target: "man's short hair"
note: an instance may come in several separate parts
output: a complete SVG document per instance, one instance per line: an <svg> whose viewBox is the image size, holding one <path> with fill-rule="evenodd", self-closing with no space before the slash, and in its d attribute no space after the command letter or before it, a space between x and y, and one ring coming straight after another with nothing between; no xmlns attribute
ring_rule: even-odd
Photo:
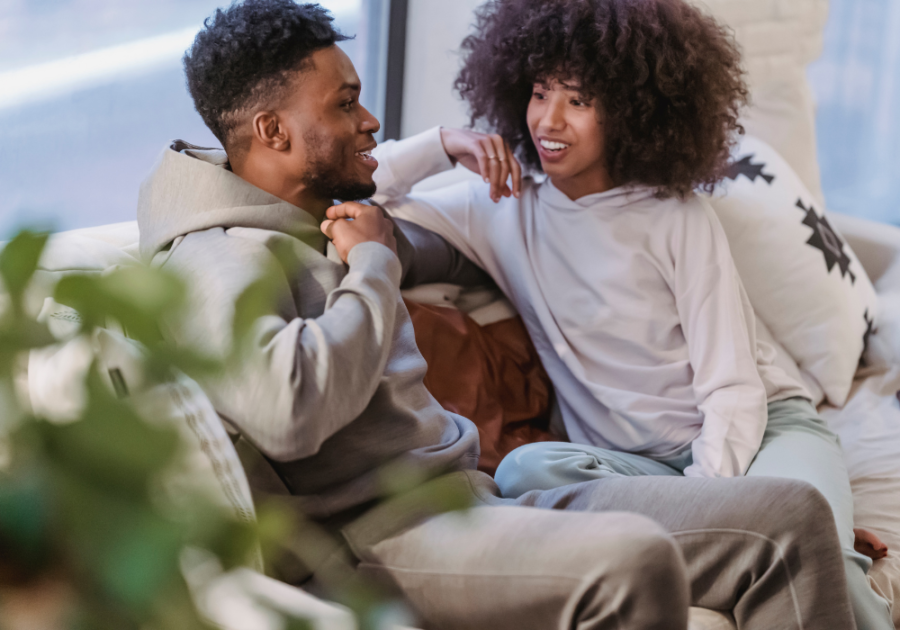
<svg viewBox="0 0 900 630"><path fill-rule="evenodd" d="M204 26L183 58L188 88L196 109L208 127L227 150L232 142L234 130L253 108L274 106L284 94L292 72L301 69L311 54L348 38L332 27L333 19L327 10L317 4L298 4L291 0L246 0L233 4L225 10L220 9L204 22Z"/></svg>

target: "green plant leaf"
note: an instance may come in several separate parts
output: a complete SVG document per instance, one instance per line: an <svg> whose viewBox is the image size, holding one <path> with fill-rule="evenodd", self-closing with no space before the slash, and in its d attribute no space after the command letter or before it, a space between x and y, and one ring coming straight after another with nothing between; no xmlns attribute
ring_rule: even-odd
<svg viewBox="0 0 900 630"><path fill-rule="evenodd" d="M39 263L40 258L49 236L47 233L38 233L27 230L22 230L0 250L0 276L3 280L6 289L10 296L14 309L20 309L22 296Z"/></svg>
<svg viewBox="0 0 900 630"><path fill-rule="evenodd" d="M161 270L142 266L135 266L117 270L105 276L75 275L65 277L57 283L54 295L55 300L78 311L83 320L83 327L88 330L98 327L106 327L111 319L119 323L129 336L148 346L161 341L160 326L165 317L174 316L184 301L185 293L184 283L174 275Z"/></svg>
<svg viewBox="0 0 900 630"><path fill-rule="evenodd" d="M127 402L115 398L101 381L93 368L88 375L88 400L82 420L64 425L43 423L40 428L47 456L59 467L107 491L138 497L146 496L149 480L172 460L179 442L179 435L174 427L148 425Z"/></svg>
<svg viewBox="0 0 900 630"><path fill-rule="evenodd" d="M49 536L50 532L50 499L46 477L36 466L29 466L22 470L18 470L11 474L0 474L0 547L10 545L8 553L14 556L5 560L15 562L23 569L29 571L38 569L47 563L50 550Z"/></svg>

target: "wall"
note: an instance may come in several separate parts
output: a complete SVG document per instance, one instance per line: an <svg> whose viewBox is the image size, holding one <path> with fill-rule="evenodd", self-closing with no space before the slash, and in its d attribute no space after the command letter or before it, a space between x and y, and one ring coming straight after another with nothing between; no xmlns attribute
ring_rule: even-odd
<svg viewBox="0 0 900 630"><path fill-rule="evenodd" d="M408 137L437 125L450 126L464 126L467 122L465 107L452 91L452 84L459 66L458 48L473 21L473 11L483 0L409 0L408 13L404 89L401 131L402 137Z"/></svg>

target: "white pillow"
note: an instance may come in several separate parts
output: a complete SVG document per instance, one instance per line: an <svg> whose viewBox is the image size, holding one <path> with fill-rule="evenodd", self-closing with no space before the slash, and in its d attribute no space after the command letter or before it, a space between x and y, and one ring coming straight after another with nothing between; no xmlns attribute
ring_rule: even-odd
<svg viewBox="0 0 900 630"><path fill-rule="evenodd" d="M710 200L727 234L736 266L757 314L806 375L818 382L831 405L842 406L847 398L856 369L878 318L878 300L874 289L862 266L792 169L776 151L759 139L747 135L740 143L729 175L718 188Z"/></svg>

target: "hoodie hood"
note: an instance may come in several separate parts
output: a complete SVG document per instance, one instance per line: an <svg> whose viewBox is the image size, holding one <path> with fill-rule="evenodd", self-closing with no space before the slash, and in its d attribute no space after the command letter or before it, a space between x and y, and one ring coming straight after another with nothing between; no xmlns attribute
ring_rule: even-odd
<svg viewBox="0 0 900 630"><path fill-rule="evenodd" d="M250 184L229 170L227 156L223 150L197 147L178 139L165 149L148 177L141 185L138 202L137 219L140 232L140 255L146 262L178 237L188 233L218 227L226 228L239 227L259 228L294 235L308 243L320 241L323 249L325 238L320 232L318 222L309 213Z"/></svg>

